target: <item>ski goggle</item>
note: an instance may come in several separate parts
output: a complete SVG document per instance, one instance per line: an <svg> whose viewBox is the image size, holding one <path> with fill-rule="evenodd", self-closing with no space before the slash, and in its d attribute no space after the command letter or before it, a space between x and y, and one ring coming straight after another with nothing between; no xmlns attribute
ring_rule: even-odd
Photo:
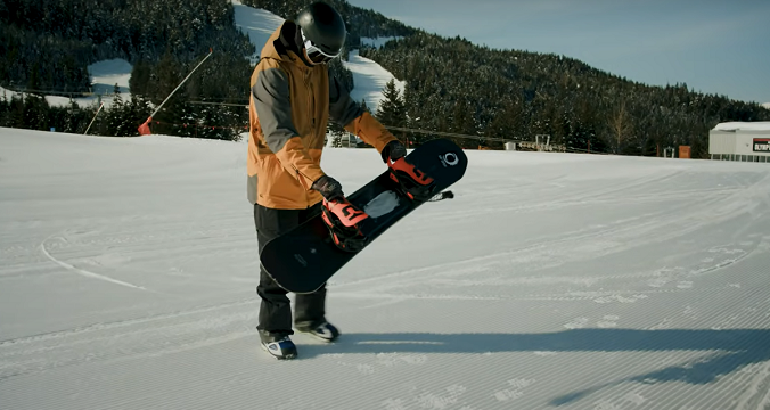
<svg viewBox="0 0 770 410"><path fill-rule="evenodd" d="M339 51L333 54L325 52L317 46L310 40L305 37L303 30L300 30L302 34L303 44L304 42L304 48L307 58L314 64L321 64L325 63L339 55Z"/></svg>

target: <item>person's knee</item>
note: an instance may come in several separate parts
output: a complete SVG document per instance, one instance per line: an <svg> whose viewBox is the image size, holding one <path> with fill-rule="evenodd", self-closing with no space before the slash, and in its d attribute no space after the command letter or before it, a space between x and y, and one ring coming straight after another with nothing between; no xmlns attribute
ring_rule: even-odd
<svg viewBox="0 0 770 410"><path fill-rule="evenodd" d="M257 287L257 292L260 296L269 298L273 300L281 300L285 299L288 303L288 293L285 289L275 286L265 286L261 285Z"/></svg>

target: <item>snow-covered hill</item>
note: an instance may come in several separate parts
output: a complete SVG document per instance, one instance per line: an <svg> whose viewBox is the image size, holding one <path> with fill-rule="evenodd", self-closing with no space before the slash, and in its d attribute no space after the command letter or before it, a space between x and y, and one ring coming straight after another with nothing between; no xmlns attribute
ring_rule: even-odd
<svg viewBox="0 0 770 410"><path fill-rule="evenodd" d="M130 99L129 83L132 67L129 62L123 59L113 59L100 61L88 67L91 75L93 96L73 99L81 107L96 106L100 98L108 108L111 104L114 85L118 84L123 100ZM398 80L389 72L371 60L359 56L357 49L350 52L350 61L344 61L345 66L353 72L355 88L352 92L352 97L358 101L365 100L371 111L375 113L382 97L382 91L388 81L395 80L397 89L403 90L403 82ZM235 22L237 27L249 36L250 41L255 45L255 62L264 44L275 29L284 22L283 18L263 9L258 9L242 5L239 0L231 0L235 11ZM380 46L389 40L398 40L400 37L388 37L371 39L365 38L361 41L371 46ZM50 96L46 99L53 106L67 106L70 98ZM4 96L10 98L18 94L0 87L0 97Z"/></svg>
<svg viewBox="0 0 770 410"><path fill-rule="evenodd" d="M387 232L334 277L329 286L328 317L344 332L338 344L322 345L298 335L299 359L278 363L259 349L256 333L258 264L252 210L245 197L245 143L163 137L107 138L0 128L0 409L26 410L135 409L443 409L450 410L545 409L766 409L770 404L770 186L770 167L763 164L505 151L467 151L470 163L466 177L452 188L456 198L428 204ZM385 167L372 149L325 149L322 166L351 192Z"/></svg>
<svg viewBox="0 0 770 410"><path fill-rule="evenodd" d="M112 59L108 60L103 60L90 65L88 68L91 79L93 96L73 98L74 102L81 107L97 107L100 100L103 101L106 107L110 107L112 103L114 90L116 83L119 88L121 94L121 98L125 101L131 98L129 84L132 67L128 61L124 59ZM45 96L50 106L68 106L71 98L58 96ZM0 98L4 97L9 99L20 94L0 87Z"/></svg>

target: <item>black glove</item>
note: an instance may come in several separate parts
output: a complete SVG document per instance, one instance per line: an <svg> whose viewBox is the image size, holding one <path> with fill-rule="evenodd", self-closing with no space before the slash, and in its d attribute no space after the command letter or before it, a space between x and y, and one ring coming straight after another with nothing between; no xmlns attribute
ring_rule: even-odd
<svg viewBox="0 0 770 410"><path fill-rule="evenodd" d="M321 195L329 201L335 198L344 196L341 184L336 180L334 178L324 175L314 182L311 186L312 189L319 191Z"/></svg>
<svg viewBox="0 0 770 410"><path fill-rule="evenodd" d="M394 140L387 143L383 149L382 154L383 161L387 163L389 157L393 162L407 154L405 146L398 140Z"/></svg>

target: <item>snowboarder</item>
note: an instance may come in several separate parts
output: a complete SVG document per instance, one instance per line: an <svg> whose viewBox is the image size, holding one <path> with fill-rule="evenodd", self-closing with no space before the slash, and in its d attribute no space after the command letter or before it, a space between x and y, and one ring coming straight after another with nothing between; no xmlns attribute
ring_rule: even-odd
<svg viewBox="0 0 770 410"><path fill-rule="evenodd" d="M372 116L351 98L348 92L329 71L327 62L338 56L345 42L346 26L339 13L325 2L314 2L299 13L295 20L286 20L271 36L261 51L261 58L251 77L251 96L249 106L249 135L247 164L249 201L254 207L254 218L260 255L265 243L302 223L321 210L324 203L344 199L342 185L320 168L321 155L325 140L328 120L334 121L375 148L385 162L406 156L406 148ZM286 290L277 285L265 270L260 268L260 281L256 290L261 299L258 329L263 349L279 359L294 359L298 353L292 339L292 313ZM325 285L313 294L296 294L294 324L297 331L311 334L329 342L334 341L339 335L338 329L326 320L326 289Z"/></svg>

